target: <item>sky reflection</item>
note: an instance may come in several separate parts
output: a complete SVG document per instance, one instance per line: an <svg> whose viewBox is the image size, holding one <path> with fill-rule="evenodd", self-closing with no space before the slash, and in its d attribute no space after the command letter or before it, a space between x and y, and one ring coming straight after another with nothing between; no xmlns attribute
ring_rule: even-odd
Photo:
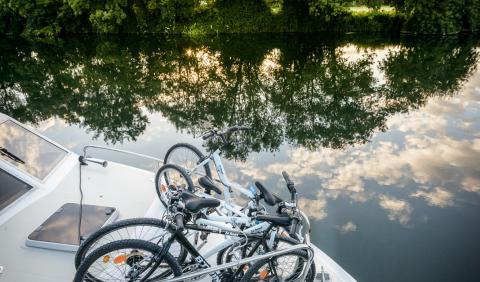
<svg viewBox="0 0 480 282"><path fill-rule="evenodd" d="M421 109L404 114L396 114L387 121L388 131L376 133L369 143L350 147L343 150L323 148L313 151L301 147L287 146L267 165L250 160L243 164L238 164L241 174L261 180L267 179L266 175L273 177L283 170L289 171L296 179L299 185L303 184L301 180L307 178L318 184L304 188L315 191L316 199L301 199L301 206L314 218L318 220L324 219L327 215L325 210L328 199L335 199L340 196L347 197L355 202L364 202L370 199L376 199L380 207L385 210L389 219L407 225L414 210L409 201L413 198L423 199L426 204L440 208L446 208L466 201L464 191L480 194L480 141L479 137L480 119L480 74L478 71L465 86L461 94L447 99L433 98ZM404 189L404 197L400 198L389 195L391 189ZM259 158L267 157L264 153Z"/></svg>

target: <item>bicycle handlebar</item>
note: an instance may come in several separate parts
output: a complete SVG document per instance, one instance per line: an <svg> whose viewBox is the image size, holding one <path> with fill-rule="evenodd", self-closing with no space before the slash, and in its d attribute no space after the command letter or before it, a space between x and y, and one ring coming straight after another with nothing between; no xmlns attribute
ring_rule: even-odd
<svg viewBox="0 0 480 282"><path fill-rule="evenodd" d="M211 137L215 134L213 130L211 130L205 133L201 135L203 136L201 136L203 140L205 140Z"/></svg>
<svg viewBox="0 0 480 282"><path fill-rule="evenodd" d="M293 181L290 178L287 172L286 171L282 171L282 174L284 178L286 183L287 183L287 187L288 186L294 185Z"/></svg>
<svg viewBox="0 0 480 282"><path fill-rule="evenodd" d="M242 126L238 125L236 126L235 126L228 128L225 130L223 131L226 133L230 133L236 131L244 130L248 130L251 128L247 126Z"/></svg>
<svg viewBox="0 0 480 282"><path fill-rule="evenodd" d="M296 231L297 231L297 227L299 220L299 219L295 217L293 218L292 219L289 233L290 237L295 238L297 238Z"/></svg>
<svg viewBox="0 0 480 282"><path fill-rule="evenodd" d="M211 129L203 134L202 135L202 139L205 140L210 138L216 135L223 136L232 133L236 131L244 130L248 130L251 128L247 126L243 126L237 125L235 126L229 127L221 131L220 131L216 129Z"/></svg>
<svg viewBox="0 0 480 282"><path fill-rule="evenodd" d="M290 178L287 172L286 171L282 171L282 174L284 178L288 189L289 189L291 196L291 198L292 202L296 203L296 191L294 183Z"/></svg>

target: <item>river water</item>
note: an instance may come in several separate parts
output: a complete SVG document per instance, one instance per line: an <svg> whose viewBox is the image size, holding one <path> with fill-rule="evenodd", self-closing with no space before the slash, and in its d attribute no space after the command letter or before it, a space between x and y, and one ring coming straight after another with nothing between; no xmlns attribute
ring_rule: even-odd
<svg viewBox="0 0 480 282"><path fill-rule="evenodd" d="M189 142L207 151L216 144L202 144L199 135L208 128L243 124L251 126L251 130L233 137L224 154L228 176L243 185L258 180L285 198L287 194L281 175L282 170L288 171L298 186L301 207L312 219L313 242L360 281L479 281L477 272L480 264L480 53L478 40L466 37L395 37L380 35L342 34L275 35L265 34L188 39L177 37L91 37L35 42L17 38L0 38L0 111L28 124L55 141L77 152L87 144L106 145L148 154L162 158L169 147L178 142ZM98 152L98 156L154 170L154 165L135 158Z"/></svg>

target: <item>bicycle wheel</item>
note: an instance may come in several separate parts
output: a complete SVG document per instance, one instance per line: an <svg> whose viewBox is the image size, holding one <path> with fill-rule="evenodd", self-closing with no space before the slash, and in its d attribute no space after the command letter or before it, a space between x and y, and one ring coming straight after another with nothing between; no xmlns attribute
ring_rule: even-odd
<svg viewBox="0 0 480 282"><path fill-rule="evenodd" d="M186 189L191 192L195 192L194 186L190 177L183 168L177 165L173 164L164 164L156 173L155 181L156 191L159 198L166 209L170 201L171 193L173 190Z"/></svg>
<svg viewBox="0 0 480 282"><path fill-rule="evenodd" d="M251 255L252 250L259 242L265 239L251 239L241 248L237 248L233 246L228 247L220 251L217 256L217 265L221 265L232 261L237 260L248 257L252 255L265 253L265 249L262 243L259 245L257 250ZM281 236L277 236L275 240L273 249L276 250L284 249L294 245L298 244L298 241L292 238L288 237ZM238 267L234 267L225 271L225 275L235 275L230 277L233 279L239 279L243 277L244 271L237 272ZM309 271L306 277L305 281L312 282L314 281L316 270L315 262L312 262L310 266ZM240 266L246 271L251 265L244 265ZM240 244L241 245L245 244L243 240Z"/></svg>
<svg viewBox="0 0 480 282"><path fill-rule="evenodd" d="M197 183L199 177L206 175L210 178L212 177L211 171L208 163L201 167L197 167L198 163L205 158L199 149L192 145L187 143L178 143L170 147L165 156L164 161L165 164L169 163L176 164L184 168L191 177L194 183Z"/></svg>
<svg viewBox="0 0 480 282"><path fill-rule="evenodd" d="M75 267L78 268L87 255L96 249L104 245L115 241L127 239L138 239L155 243L167 232L165 229L166 223L162 220L151 218L134 218L119 221L105 226L90 235L79 247L75 256ZM178 242L174 242L170 248L169 252L181 263L183 263L187 255L186 250Z"/></svg>
<svg viewBox="0 0 480 282"><path fill-rule="evenodd" d="M121 281L138 281L144 279L143 281L152 281L167 280L182 275L181 267L171 254L167 253L159 266L149 277L145 277L154 264L153 259L163 249L159 246L150 242L139 240L130 239L112 242L98 248L87 256L78 269L75 275L74 282L86 281L94 282Z"/></svg>
<svg viewBox="0 0 480 282"><path fill-rule="evenodd" d="M240 282L255 281L300 281L301 274L308 259L306 250L293 250L291 252L256 262L249 268L241 279Z"/></svg>

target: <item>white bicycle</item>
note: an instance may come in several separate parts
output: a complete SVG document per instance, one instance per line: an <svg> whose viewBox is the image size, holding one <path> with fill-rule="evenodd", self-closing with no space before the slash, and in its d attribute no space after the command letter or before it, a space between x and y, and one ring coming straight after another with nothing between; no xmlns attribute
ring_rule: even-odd
<svg viewBox="0 0 480 282"><path fill-rule="evenodd" d="M229 181L226 174L220 155L224 146L227 145L228 135L239 130L247 130L249 127L239 126L234 126L221 131L214 129L210 130L202 135L203 140L211 138L219 138L221 142L220 146L206 157L193 145L186 143L179 143L172 146L166 153L164 164L157 172L155 181L156 187L156 191L162 203L167 209L170 205L171 196L181 190L187 190L201 197L208 198L212 198L212 191L219 195L223 194L224 199L222 199L220 206L210 211L207 219L211 221L210 225L218 227L228 225L235 227L247 228L257 224L254 216L266 213L266 209L259 201L263 199L266 204L270 206L275 206L286 202L275 194L269 191L259 182L255 182L256 190L253 186L248 189L243 188L240 184ZM248 197L247 203L241 206L234 202L231 194L233 190L237 191ZM214 182L211 177L211 172L209 164L212 160L220 179L217 181L223 184L224 189L219 188ZM295 234L291 234L294 238L301 241L303 238L303 227L302 224ZM192 175L205 190L205 192L195 187Z"/></svg>
<svg viewBox="0 0 480 282"><path fill-rule="evenodd" d="M175 189L179 183L183 183L183 187L198 195L207 197L212 196L212 191L219 195L223 194L223 203L220 209L223 214L234 215L242 217L250 217L246 214L246 210L253 210L261 208L258 204L258 197L262 198L270 205L274 205L282 201L278 196L273 193L267 191L265 187L259 183L255 183L257 188L260 192L258 195L254 187L247 189L243 187L238 183L232 182L228 179L221 157L223 147L227 144L228 136L233 133L242 130L247 130L250 128L243 126L233 126L222 131L215 129L210 130L202 135L203 140L212 139L218 139L222 142L219 147L207 156L204 156L199 149L192 145L187 143L178 143L172 146L167 152L164 159L164 165L157 173L156 182L157 192L164 206L168 207L168 195L169 189ZM249 199L246 208L238 209L233 201L232 193L234 190L244 195ZM209 164L212 160L219 178L218 180L213 180L211 170ZM205 189L205 193L196 189L194 182L196 182ZM177 165L184 169L186 175L176 170L174 165ZM224 189L217 186L214 181L221 183Z"/></svg>
<svg viewBox="0 0 480 282"><path fill-rule="evenodd" d="M253 188L251 192L249 201L242 207L234 204L230 201L220 200L220 205L209 210L206 219L213 221L211 224L212 226L223 227L227 224L234 227L240 227L244 228L253 226L257 224L254 216L266 213L266 209L259 201L263 199L268 206L282 205L285 201L269 191L259 182L255 182L257 189ZM172 203L172 197L180 191L188 191L193 193L197 196L208 199L214 199L213 196L198 189L196 189L190 176L183 167L175 164L165 164L157 171L155 183L156 183L156 191L163 205L168 210ZM221 190L212 183L206 187L218 189L218 193L221 194ZM239 190L244 188L235 188ZM205 187L204 183L202 186Z"/></svg>

